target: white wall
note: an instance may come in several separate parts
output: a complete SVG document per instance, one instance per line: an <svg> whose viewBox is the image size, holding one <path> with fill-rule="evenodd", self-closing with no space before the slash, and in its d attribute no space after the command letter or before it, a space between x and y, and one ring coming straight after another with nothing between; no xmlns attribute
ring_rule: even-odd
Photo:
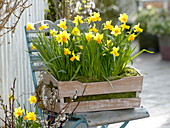
<svg viewBox="0 0 170 128"><path fill-rule="evenodd" d="M17 98L21 95L24 95L19 98L19 100L22 104L26 102L23 101L27 101L28 95L30 95L30 93L34 92L34 86L32 80L32 76L29 63L29 57L26 51L27 51L27 47L25 38L24 27L28 21L33 23L44 19L44 1L46 0L29 0L27 4L34 4L28 9L26 9L21 18L17 26L15 33L12 38L10 33L2 37L0 37L0 84L0 95L2 95L6 100L7 102L9 91L10 93L10 88L12 85L13 81L16 76L16 79L17 77L15 93ZM12 17L9 22L10 25L14 19L14 17ZM0 109L0 117L2 116L2 112Z"/></svg>

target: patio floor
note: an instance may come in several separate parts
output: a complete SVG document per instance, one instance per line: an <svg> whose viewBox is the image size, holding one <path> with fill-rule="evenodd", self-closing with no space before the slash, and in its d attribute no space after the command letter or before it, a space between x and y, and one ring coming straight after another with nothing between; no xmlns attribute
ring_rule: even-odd
<svg viewBox="0 0 170 128"><path fill-rule="evenodd" d="M134 59L134 64L133 66L140 70L143 75L144 75L144 79L143 90L141 95L142 99L141 104L143 106L149 111L150 115L150 117L148 118L132 121L128 124L126 128L170 128L170 61L168 61L162 60L160 54L157 53L153 54L148 54L147 53L140 55L135 61ZM114 125L109 125L109 128L116 128L116 126Z"/></svg>

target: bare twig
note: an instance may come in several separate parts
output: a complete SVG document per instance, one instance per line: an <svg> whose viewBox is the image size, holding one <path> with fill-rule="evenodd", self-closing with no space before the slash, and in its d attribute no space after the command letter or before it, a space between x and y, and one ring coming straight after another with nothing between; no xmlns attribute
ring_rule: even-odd
<svg viewBox="0 0 170 128"><path fill-rule="evenodd" d="M22 15L26 8L28 8L33 4L27 5L26 5L28 1L29 0L0 0L0 37L10 32L14 33L17 25ZM7 24L11 17L15 17L16 19L8 26Z"/></svg>
<svg viewBox="0 0 170 128"><path fill-rule="evenodd" d="M12 92L12 97L13 95L12 102L12 121L11 119L12 123L12 128L14 128L14 114L13 116L14 110L14 100L15 102L14 96L15 90L14 92L15 89L16 77L13 82L13 87L11 88Z"/></svg>
<svg viewBox="0 0 170 128"><path fill-rule="evenodd" d="M0 120L5 124L5 128L6 126L10 127L11 126L7 124L7 122L0 117Z"/></svg>
<svg viewBox="0 0 170 128"><path fill-rule="evenodd" d="M66 118L61 124L61 126L65 123L70 116L72 116L75 111L79 105L81 101L79 101L76 106L73 110ZM82 93L82 97L83 96L87 87L87 83Z"/></svg>

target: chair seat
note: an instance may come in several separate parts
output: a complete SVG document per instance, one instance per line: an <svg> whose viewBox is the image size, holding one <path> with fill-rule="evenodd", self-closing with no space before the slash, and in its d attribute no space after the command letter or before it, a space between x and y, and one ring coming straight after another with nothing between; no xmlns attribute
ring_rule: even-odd
<svg viewBox="0 0 170 128"><path fill-rule="evenodd" d="M149 117L149 113L148 112L145 108L141 107L140 108L128 109L124 110L120 110L104 111L95 112L79 113L74 114L77 116L83 116L86 120L89 127L91 127L103 125L116 123L129 121L143 118Z"/></svg>

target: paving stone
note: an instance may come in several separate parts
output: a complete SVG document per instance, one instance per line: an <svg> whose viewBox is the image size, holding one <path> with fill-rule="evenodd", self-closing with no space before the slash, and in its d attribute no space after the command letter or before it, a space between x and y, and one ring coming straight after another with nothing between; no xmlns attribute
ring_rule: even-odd
<svg viewBox="0 0 170 128"><path fill-rule="evenodd" d="M149 118L133 121L132 120L126 128L170 128L170 61L166 61L161 59L161 55L159 54L141 54L135 61L134 59L134 64L133 66L140 70L143 73L147 73L147 75L144 75L144 80L142 94L141 93L142 100L141 104L148 110L151 116ZM112 128L111 125L110 128Z"/></svg>

